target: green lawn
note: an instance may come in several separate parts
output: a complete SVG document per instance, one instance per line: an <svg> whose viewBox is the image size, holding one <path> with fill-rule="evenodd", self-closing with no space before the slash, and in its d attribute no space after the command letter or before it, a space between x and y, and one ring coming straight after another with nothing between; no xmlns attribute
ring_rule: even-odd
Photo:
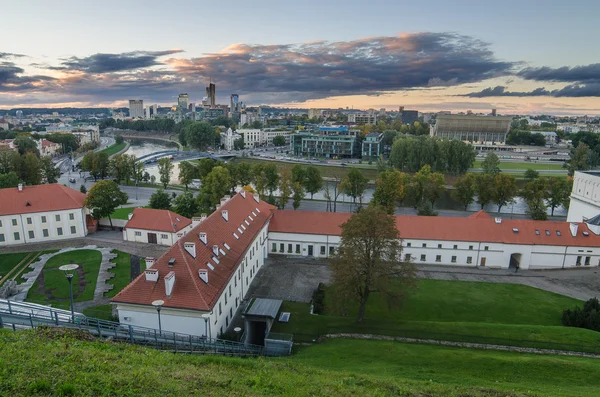
<svg viewBox="0 0 600 397"><path fill-rule="evenodd" d="M20 253L0 254L0 280L6 275L30 253L26 252L27 253Z"/></svg>
<svg viewBox="0 0 600 397"><path fill-rule="evenodd" d="M561 162L545 163L523 162L515 162L501 161L499 167L501 171L508 170L525 170L529 169L540 170L563 170ZM472 168L481 168L482 160L476 160Z"/></svg>
<svg viewBox="0 0 600 397"><path fill-rule="evenodd" d="M133 212L133 210L137 207L125 207L121 208L117 208L111 215L112 220L113 219L128 220L128 214Z"/></svg>
<svg viewBox="0 0 600 397"><path fill-rule="evenodd" d="M116 276L106 282L114 285L114 288L110 291L104 294L107 297L112 298L126 286L128 285L131 280L130 277L130 254L116 250L112 251L118 255L112 262L116 263L116 267L115 267L109 271Z"/></svg>
<svg viewBox="0 0 600 397"><path fill-rule="evenodd" d="M112 314L112 307L111 303L106 305L93 306L83 310L83 314L87 316L109 321L114 321L114 320L118 321L118 319L115 319Z"/></svg>
<svg viewBox="0 0 600 397"><path fill-rule="evenodd" d="M371 297L367 306L366 318L362 324L355 323L355 311L349 310L347 316L342 315L343 310L332 306L330 299L326 298L326 315L311 315L309 304L285 301L282 310L293 313L288 324L275 322L272 330L276 332L293 333L296 341L304 342L311 341L324 334L350 332L432 339L538 347L580 351L600 352L600 333L584 329L564 327L560 325L561 310L583 304L577 300L522 285L455 281L419 280L419 288L406 301L401 309L389 309L384 301L375 294Z"/></svg>
<svg viewBox="0 0 600 397"><path fill-rule="evenodd" d="M515 391L523 393L534 393L546 396L597 396L600 389L600 378L589 375L600 373L600 360L570 357L522 354L509 352L488 351L426 345L407 344L394 342L347 340L330 340L321 344L302 349L294 356L286 360L307 365L317 368L354 373L358 376L367 375L382 379L398 378L420 382L428 382L435 385L468 387L491 390L495 389L504 391L508 394L488 394L492 396L504 396Z"/></svg>
<svg viewBox="0 0 600 397"><path fill-rule="evenodd" d="M57 268L65 264L75 263L80 265L84 272L85 278L85 288L81 294L78 293L79 289L79 274L75 272L72 282L73 286L74 300L78 302L85 301L93 299L98 273L101 262L101 252L94 250L76 250L54 256L48 260L43 270L45 287L46 291L51 291L54 299L49 299L43 292L39 290L39 283L40 279L38 278L29 291L26 301L35 303L46 304L50 304L55 307L65 308L69 308L69 286L64 273Z"/></svg>
<svg viewBox="0 0 600 397"><path fill-rule="evenodd" d="M119 152L125 148L126 146L126 142L121 142L123 143L117 144L116 143L106 148L101 151L100 152L108 154L110 156L115 154Z"/></svg>

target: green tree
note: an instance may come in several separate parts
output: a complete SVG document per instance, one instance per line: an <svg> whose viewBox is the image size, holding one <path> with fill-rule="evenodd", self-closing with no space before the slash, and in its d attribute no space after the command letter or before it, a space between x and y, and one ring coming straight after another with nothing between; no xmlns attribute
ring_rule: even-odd
<svg viewBox="0 0 600 397"><path fill-rule="evenodd" d="M132 178L136 187L143 179L144 181L144 166L143 162L139 161L134 157L136 156L132 156L135 160L132 167Z"/></svg>
<svg viewBox="0 0 600 397"><path fill-rule="evenodd" d="M24 155L26 153L33 153L39 157L39 152L36 143L29 135L25 134L18 134L12 143L18 147L18 151L20 155Z"/></svg>
<svg viewBox="0 0 600 397"><path fill-rule="evenodd" d="M0 174L0 189L15 187L17 187L20 182L20 180L18 176L15 172L11 171L12 172Z"/></svg>
<svg viewBox="0 0 600 397"><path fill-rule="evenodd" d="M116 144L120 144L124 142L123 136L119 135L115 135L114 139Z"/></svg>
<svg viewBox="0 0 600 397"><path fill-rule="evenodd" d="M303 185L306 191L311 194L311 200L313 199L313 195L319 191L323 188L323 178L318 168L310 164L305 170L305 177Z"/></svg>
<svg viewBox="0 0 600 397"><path fill-rule="evenodd" d="M555 177L551 177L553 178L548 178L546 199L548 199L548 205L551 209L551 215L554 216L554 212L556 208L562 205L568 208L568 203L570 200L570 195L572 190L573 180L569 178L569 180Z"/></svg>
<svg viewBox="0 0 600 397"><path fill-rule="evenodd" d="M216 135L215 128L207 122L194 122L185 127L183 131L186 140L189 145L201 151L206 150L210 146L214 144L215 139Z"/></svg>
<svg viewBox="0 0 600 397"><path fill-rule="evenodd" d="M209 174L216 165L219 165L213 159L209 158L203 158L198 161L198 176L201 181L203 181L205 177Z"/></svg>
<svg viewBox="0 0 600 397"><path fill-rule="evenodd" d="M21 159L18 153L8 148L0 148L0 174L4 174L8 173L12 171L16 171Z"/></svg>
<svg viewBox="0 0 600 397"><path fill-rule="evenodd" d="M257 163L252 166L252 174L253 182L256 188L257 193L263 198L265 194L266 186L267 182L265 173L264 169L265 165L261 163Z"/></svg>
<svg viewBox="0 0 600 397"><path fill-rule="evenodd" d="M245 148L245 144L243 135L239 138L234 140L233 145L233 149L236 150L242 150Z"/></svg>
<svg viewBox="0 0 600 397"><path fill-rule="evenodd" d="M342 230L340 247L331 262L333 283L334 299L344 303L354 303L358 305L357 322L361 323L364 319L368 300L373 293L377 293L381 297L386 299L389 305L400 305L409 291L415 284L416 269L414 265L401 261L402 246L395 217L385 212L383 208L376 206L369 206L352 215L348 221L341 225Z"/></svg>
<svg viewBox="0 0 600 397"><path fill-rule="evenodd" d="M494 175L490 174L480 173L475 175L475 189L477 196L477 200L483 210L485 206L493 201L494 193Z"/></svg>
<svg viewBox="0 0 600 397"><path fill-rule="evenodd" d="M500 171L499 170L500 161L497 155L492 151L491 151L487 153L487 154L481 165L482 168L484 173L489 174L496 174Z"/></svg>
<svg viewBox="0 0 600 397"><path fill-rule="evenodd" d="M498 205L498 213L500 213L501 208L509 203L513 202L514 198L517 194L518 190L516 183L516 180L514 176L503 173L497 173L494 178L494 186L492 198L494 202Z"/></svg>
<svg viewBox="0 0 600 397"><path fill-rule="evenodd" d="M281 135L279 135L273 138L273 145L277 147L284 146L285 146L286 142L285 141L285 137Z"/></svg>
<svg viewBox="0 0 600 397"><path fill-rule="evenodd" d="M571 155L570 159L567 163L568 173L569 176L573 176L575 171L584 171L590 169L590 159L592 155L590 148L587 144L580 142L578 146L571 149Z"/></svg>
<svg viewBox="0 0 600 397"><path fill-rule="evenodd" d="M176 213L191 219L198 211L198 204L196 200L191 192L186 192L179 195L173 200L173 209Z"/></svg>
<svg viewBox="0 0 600 397"><path fill-rule="evenodd" d="M113 228L111 215L117 207L127 203L128 195L120 190L118 185L113 181L107 180L103 180L96 183L89 191L85 203L86 207L90 209L94 218L99 219L104 217L108 217L112 229Z"/></svg>
<svg viewBox="0 0 600 397"><path fill-rule="evenodd" d="M160 181L163 186L163 189L167 187L170 181L174 167L174 166L170 158L166 157L158 159L158 170Z"/></svg>
<svg viewBox="0 0 600 397"><path fill-rule="evenodd" d="M458 179L454 186L454 189L451 194L453 198L464 206L464 210L466 211L469 205L474 202L474 198L476 191L476 180L475 175L471 173L466 173L462 178Z"/></svg>
<svg viewBox="0 0 600 397"><path fill-rule="evenodd" d="M246 162L239 162L241 163L237 163L237 177L239 185L244 186L249 185L252 181L252 171L251 164Z"/></svg>
<svg viewBox="0 0 600 397"><path fill-rule="evenodd" d="M269 163L264 166L264 173L266 181L265 187L269 191L269 195L272 202L273 193L277 188L279 184L279 172L276 165L273 163Z"/></svg>
<svg viewBox="0 0 600 397"><path fill-rule="evenodd" d="M424 190L424 195L431 205L432 210L436 201L442 196L446 189L445 186L445 179L443 174L435 172L430 174L428 182Z"/></svg>
<svg viewBox="0 0 600 397"><path fill-rule="evenodd" d="M24 156L21 156L21 161L18 170L20 179L27 185L38 185L42 183L42 178L41 163L39 159L35 154L31 152L27 152Z"/></svg>
<svg viewBox="0 0 600 397"><path fill-rule="evenodd" d="M284 209L286 205L289 200L292 193L292 175L290 169L286 168L282 168L280 175L279 190L280 194L279 201L279 208Z"/></svg>
<svg viewBox="0 0 600 397"><path fill-rule="evenodd" d="M383 207L388 214L393 214L395 209L396 203L405 199L407 192L409 176L397 170L389 170L380 173L376 181L376 186L371 204Z"/></svg>
<svg viewBox="0 0 600 397"><path fill-rule="evenodd" d="M162 209L169 210L171 207L171 196L166 192L162 189L159 189L153 193L150 197L149 202L149 206L154 209Z"/></svg>
<svg viewBox="0 0 600 397"><path fill-rule="evenodd" d="M231 177L228 170L222 166L215 166L212 170L206 177L203 183L198 197L200 209L203 212L211 212L225 195L227 195L230 191L231 181Z"/></svg>
<svg viewBox="0 0 600 397"><path fill-rule="evenodd" d="M197 168L191 163L187 161L183 161L179 163L179 179L181 183L185 186L187 192L188 186L197 175Z"/></svg>
<svg viewBox="0 0 600 397"><path fill-rule="evenodd" d="M415 209L422 205L423 200L426 200L430 202L432 207L437 199L442 195L445 189L444 185L445 181L443 175L439 173L432 173L430 165L425 165L415 174L414 174L410 181L409 195L413 199Z"/></svg>
<svg viewBox="0 0 600 397"><path fill-rule="evenodd" d="M87 189L83 183L80 187L80 192L85 194L87 193Z"/></svg>
<svg viewBox="0 0 600 397"><path fill-rule="evenodd" d="M534 220L547 220L547 206L545 201L547 196L548 183L546 179L542 178L540 179L535 179L526 184L523 190L523 195L528 206L528 212Z"/></svg>
<svg viewBox="0 0 600 397"><path fill-rule="evenodd" d="M348 172L341 182L341 188L343 193L353 198L353 203L356 203L356 200L359 199L362 205L362 198L366 189L368 185L368 179L364 175L359 169L352 167Z"/></svg>
<svg viewBox="0 0 600 397"><path fill-rule="evenodd" d="M304 167L300 164L295 164L291 169L292 179L293 183L298 182L304 185L306 183L307 175L307 171L305 167Z"/></svg>
<svg viewBox="0 0 600 397"><path fill-rule="evenodd" d="M42 179L45 183L52 184L57 183L59 178L61 174L60 169L57 168L51 158L52 157L44 156L40 160L40 165L41 169L40 170L42 175Z"/></svg>
<svg viewBox="0 0 600 397"><path fill-rule="evenodd" d="M300 207L301 203L305 196L305 191L304 186L300 183L295 181L292 185L293 197L292 195L293 201L293 206L294 210L296 210Z"/></svg>
<svg viewBox="0 0 600 397"><path fill-rule="evenodd" d="M530 169L527 169L524 175L525 179L530 182L538 178L539 178L539 172L538 172L533 169L529 168Z"/></svg>

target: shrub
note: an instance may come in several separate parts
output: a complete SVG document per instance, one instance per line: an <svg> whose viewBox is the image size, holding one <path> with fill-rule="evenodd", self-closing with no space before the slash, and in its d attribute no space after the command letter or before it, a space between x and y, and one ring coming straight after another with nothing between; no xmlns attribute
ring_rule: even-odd
<svg viewBox="0 0 600 397"><path fill-rule="evenodd" d="M583 310L576 306L573 310L568 309L563 312L561 321L564 326L583 328L600 331L600 303L597 298L592 298L585 302L584 305Z"/></svg>
<svg viewBox="0 0 600 397"><path fill-rule="evenodd" d="M313 293L312 297L313 309L313 313L316 314L323 314L324 310L324 305L325 293L324 284L320 282L317 288Z"/></svg>

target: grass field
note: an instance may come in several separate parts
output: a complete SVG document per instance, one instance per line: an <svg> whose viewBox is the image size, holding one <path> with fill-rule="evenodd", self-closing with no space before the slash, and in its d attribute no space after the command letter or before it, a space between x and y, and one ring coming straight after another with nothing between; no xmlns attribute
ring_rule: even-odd
<svg viewBox="0 0 600 397"><path fill-rule="evenodd" d="M562 162L548 163L520 162L500 162L499 168L503 171L516 170L524 170L531 169L539 171L540 170L563 170L567 170L562 168ZM476 160L472 168L481 168L482 160Z"/></svg>
<svg viewBox="0 0 600 397"><path fill-rule="evenodd" d="M116 143L106 148L101 151L100 152L108 154L110 156L115 154L122 150L126 147L126 142L123 142L119 144Z"/></svg>
<svg viewBox="0 0 600 397"><path fill-rule="evenodd" d="M85 288L81 294L78 294L79 287L79 274L75 272L72 282L73 286L74 300L77 302L91 300L93 299L94 292L101 261L101 252L93 250L77 250L67 252L54 256L48 260L43 269L45 290L51 292L54 298L50 300L39 288L40 279L38 278L29 291L26 301L41 304L50 304L55 307L64 308L69 308L69 286L64 273L57 268L65 264L75 263L80 265L84 272L85 280Z"/></svg>
<svg viewBox="0 0 600 397"><path fill-rule="evenodd" d="M7 274L18 264L28 255L31 254L28 252L26 253L20 253L0 254L0 280Z"/></svg>
<svg viewBox="0 0 600 397"><path fill-rule="evenodd" d="M113 321L115 320L112 315L112 307L111 303L106 305L102 305L89 307L83 310L83 314L87 316L109 321Z"/></svg>
<svg viewBox="0 0 600 397"><path fill-rule="evenodd" d="M131 281L130 278L131 271L130 264L130 254L116 250L112 252L118 254L116 258L111 261L116 263L116 267L108 271L116 275L107 282L113 284L114 288L110 291L103 294L107 297L112 298L126 286Z"/></svg>
<svg viewBox="0 0 600 397"><path fill-rule="evenodd" d="M127 220L128 218L128 214L133 212L134 208L137 208L135 207L125 207L121 208L117 208L111 215L111 218L114 219Z"/></svg>
<svg viewBox="0 0 600 397"><path fill-rule="evenodd" d="M600 333L583 329L560 326L561 310L583 303L573 299L522 285L432 280L420 280L418 289L400 309L390 309L376 294L369 300L365 321L361 324L356 323L354 311L350 309L347 316L341 315L342 309L333 306L330 299L326 298L326 315L311 315L309 304L293 302L284 302L283 311L290 311L292 315L289 323L274 323L273 332L293 333L296 341L309 342L324 334L350 332L432 339L525 346L579 351L600 352Z"/></svg>

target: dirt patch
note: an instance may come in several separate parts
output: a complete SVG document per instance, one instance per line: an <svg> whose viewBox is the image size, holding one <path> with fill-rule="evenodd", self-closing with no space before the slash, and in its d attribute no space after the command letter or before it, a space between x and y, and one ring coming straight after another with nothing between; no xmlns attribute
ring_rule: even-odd
<svg viewBox="0 0 600 397"><path fill-rule="evenodd" d="M87 331L83 330L65 328L53 327L40 327L35 330L35 334L40 337L50 340L61 340L66 338L70 339L74 339L82 341L96 341L96 338Z"/></svg>

